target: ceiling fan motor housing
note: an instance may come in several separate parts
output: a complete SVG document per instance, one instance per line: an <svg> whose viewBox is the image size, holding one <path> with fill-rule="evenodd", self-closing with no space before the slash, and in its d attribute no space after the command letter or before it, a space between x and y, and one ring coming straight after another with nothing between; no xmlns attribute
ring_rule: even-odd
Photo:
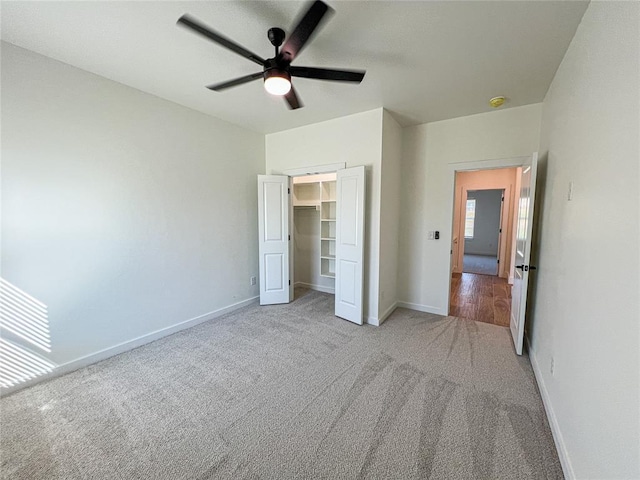
<svg viewBox="0 0 640 480"><path fill-rule="evenodd" d="M265 68L264 74L264 78L265 82L268 78L277 77L284 78L291 81L291 77L288 71L284 69L279 68L276 66L269 68Z"/></svg>

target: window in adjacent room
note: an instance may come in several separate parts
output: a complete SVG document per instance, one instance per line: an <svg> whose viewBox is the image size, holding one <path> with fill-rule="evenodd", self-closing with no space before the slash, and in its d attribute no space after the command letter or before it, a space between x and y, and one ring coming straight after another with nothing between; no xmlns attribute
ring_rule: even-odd
<svg viewBox="0 0 640 480"><path fill-rule="evenodd" d="M474 225L475 217L476 199L467 199L466 207L465 228L465 238L474 238Z"/></svg>

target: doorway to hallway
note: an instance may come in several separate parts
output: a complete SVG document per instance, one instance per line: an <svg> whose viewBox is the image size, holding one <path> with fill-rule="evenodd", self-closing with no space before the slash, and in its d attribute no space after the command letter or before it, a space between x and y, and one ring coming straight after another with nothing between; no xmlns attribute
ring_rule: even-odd
<svg viewBox="0 0 640 480"><path fill-rule="evenodd" d="M450 287L450 302L449 315L461 318L508 327L510 323L511 303L511 287L509 279L512 268L512 258L515 216L517 197L515 193L518 171L517 167L457 172L455 175L454 230L452 249L452 273Z"/></svg>
<svg viewBox="0 0 640 480"><path fill-rule="evenodd" d="M537 170L537 152L530 156L513 158L465 162L449 165L452 176L454 197L450 272L449 276L450 286L455 280L451 274L461 273L458 288L449 289L448 310L451 315L454 301L462 311L462 317L466 318L470 316L483 317L482 312L493 310L493 316L486 319L493 323L501 320L496 318L495 291L504 287L495 285L480 287L480 293L465 299L464 295L469 288L478 282L476 277L470 277L468 282L462 271L464 250L463 243L466 236L465 210L469 191L484 189L504 189L504 206L500 229L499 254L498 277L485 276L492 280L496 278L508 279L508 283L513 286L512 292L506 292L511 299L509 327L513 338L516 355L522 355L523 350L529 276L536 267L529 264L531 252L533 219ZM505 229L505 222L510 223Z"/></svg>

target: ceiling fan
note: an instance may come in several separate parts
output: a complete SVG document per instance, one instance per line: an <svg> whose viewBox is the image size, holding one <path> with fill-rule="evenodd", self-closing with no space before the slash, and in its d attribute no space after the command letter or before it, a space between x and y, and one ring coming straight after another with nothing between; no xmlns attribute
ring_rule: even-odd
<svg viewBox="0 0 640 480"><path fill-rule="evenodd" d="M265 90L273 95L284 96L290 109L296 109L303 106L291 82L291 77L300 77L323 80L361 83L366 71L340 70L309 67L292 66L291 64L308 42L325 15L331 10L329 6L320 0L316 0L309 8L293 31L285 41L285 32L279 28L269 28L268 37L271 43L275 48L275 56L266 60L206 26L189 15L184 15L176 22L211 40L241 56L262 66L262 71L224 82L207 86L211 90L220 91L259 79L263 77Z"/></svg>

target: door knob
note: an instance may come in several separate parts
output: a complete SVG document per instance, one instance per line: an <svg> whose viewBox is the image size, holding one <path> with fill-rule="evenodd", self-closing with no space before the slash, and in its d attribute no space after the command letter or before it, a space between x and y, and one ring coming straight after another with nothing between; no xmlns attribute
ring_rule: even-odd
<svg viewBox="0 0 640 480"><path fill-rule="evenodd" d="M526 271L533 270L537 270L537 267L535 266L521 265L517 265L514 267L522 270L526 272Z"/></svg>

